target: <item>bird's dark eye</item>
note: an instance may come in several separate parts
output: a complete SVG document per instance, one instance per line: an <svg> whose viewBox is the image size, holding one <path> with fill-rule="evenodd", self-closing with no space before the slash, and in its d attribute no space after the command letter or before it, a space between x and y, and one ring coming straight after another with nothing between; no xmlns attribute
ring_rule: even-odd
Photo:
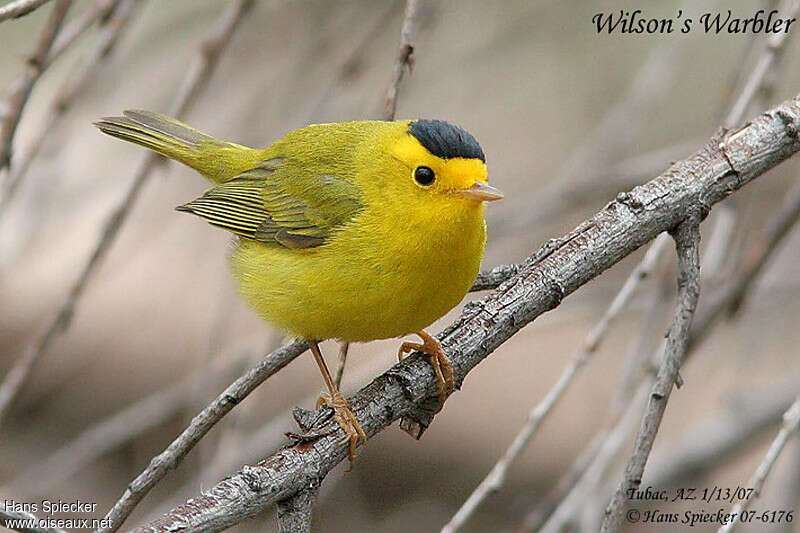
<svg viewBox="0 0 800 533"><path fill-rule="evenodd" d="M428 186L432 184L435 180L435 175L432 169L428 167L424 166L420 166L415 169L414 174L414 178L417 183L423 186Z"/></svg>

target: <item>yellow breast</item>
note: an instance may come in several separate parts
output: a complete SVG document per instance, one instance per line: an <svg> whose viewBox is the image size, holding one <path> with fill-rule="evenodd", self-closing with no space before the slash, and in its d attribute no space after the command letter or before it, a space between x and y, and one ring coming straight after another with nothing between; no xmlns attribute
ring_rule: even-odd
<svg viewBox="0 0 800 533"><path fill-rule="evenodd" d="M402 217L376 209L367 209L325 246L303 250L292 250L266 246L255 241L241 240L232 257L233 272L241 284L243 294L262 317L292 334L308 338L322 339L333 338L345 341L364 341L401 336L424 328L459 303L473 282L478 272L486 238L482 204L464 201L457 204L405 206Z"/></svg>

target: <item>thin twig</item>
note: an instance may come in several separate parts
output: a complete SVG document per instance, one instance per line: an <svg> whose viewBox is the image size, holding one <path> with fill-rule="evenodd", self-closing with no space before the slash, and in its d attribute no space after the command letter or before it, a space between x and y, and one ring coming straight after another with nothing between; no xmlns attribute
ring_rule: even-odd
<svg viewBox="0 0 800 533"><path fill-rule="evenodd" d="M321 93L318 100L309 106L310 110L304 122L309 123L318 122L329 104L338 93L350 86L364 68L363 64L368 53L374 49L373 43L388 33L388 28L395 18L402 4L397 0L387 2L379 16L375 17L361 38L352 48L345 59L337 66L335 78L325 91Z"/></svg>
<svg viewBox="0 0 800 533"><path fill-rule="evenodd" d="M601 531L605 533L616 532L621 524L625 502L628 492L637 489L641 481L646 463L650 453L671 393L677 379L679 369L686 353L689 339L689 331L699 296L699 248L700 234L699 229L700 215L691 215L688 219L680 224L673 234L676 244L679 268L678 277L678 295L675 316L668 335L663 361L650 395L647 409L637 436L634 451L626 467L623 479L606 511L606 516Z"/></svg>
<svg viewBox="0 0 800 533"><path fill-rule="evenodd" d="M313 505L320 485L316 485L299 492L291 498L277 502L277 520L279 533L305 533L311 531L311 524Z"/></svg>
<svg viewBox="0 0 800 533"><path fill-rule="evenodd" d="M248 432L245 438L230 449L228 453L219 455L200 471L195 473L180 489L172 494L190 495L199 487L204 487L233 472L243 464L255 462L266 453L282 445L285 432L296 423L292 412L285 410L253 431ZM149 510L149 516L156 517L166 513L184 499L172 497L168 500L162 501L155 509ZM354 371L353 381L360 383L374 377L374 370L361 368ZM300 405L315 405L319 393L315 392L306 396L296 404ZM235 411L228 416L234 415Z"/></svg>
<svg viewBox="0 0 800 533"><path fill-rule="evenodd" d="M124 493L105 517L109 524L105 527L98 529L98 533L110 533L117 530L144 497L170 470L175 468L185 456L213 426L260 384L308 349L305 341L293 341L265 357L261 362L235 381L191 421L189 425L162 453L152 459L147 468L129 483Z"/></svg>
<svg viewBox="0 0 800 533"><path fill-rule="evenodd" d="M396 61L394 67L392 80L387 90L383 118L385 120L394 120L396 112L398 92L406 70L410 72L413 67L414 59L414 41L417 29L420 3L419 0L407 0L404 15L401 31L400 45Z"/></svg>
<svg viewBox="0 0 800 533"><path fill-rule="evenodd" d="M647 377L631 394L631 400L609 428L599 433L602 442L594 458L581 477L552 513L543 526L536 530L542 533L556 533L564 530L566 523L579 517L587 499L597 497L595 488L600 482L608 477L607 473L612 463L636 425L639 415L647 400L647 393L651 385L651 378Z"/></svg>
<svg viewBox="0 0 800 533"><path fill-rule="evenodd" d="M127 26L137 0L117 0L115 4L114 16L103 23L103 28L95 47L90 50L83 59L80 66L72 71L70 77L58 90L44 121L28 145L15 156L6 179L0 183L0 219L7 211L7 207L18 187L22 182L31 163L38 154L48 134L54 130L57 123L69 109L81 90L115 46Z"/></svg>
<svg viewBox="0 0 800 533"><path fill-rule="evenodd" d="M6 106L6 113L0 126L0 169L6 167L11 160L12 142L24 108L35 84L44 70L44 63L53 42L72 3L72 0L57 0L55 5L41 33L36 47L32 55L28 58L21 83L8 98Z"/></svg>
<svg viewBox="0 0 800 533"><path fill-rule="evenodd" d="M568 471L561 476L559 480L548 492L543 498L537 498L536 506L528 512L518 530L520 533L539 530L544 523L552 514L560 503L564 501L569 493L574 489L596 457L604 440L605 433L600 432L595 434L590 442L573 463Z"/></svg>
<svg viewBox="0 0 800 533"><path fill-rule="evenodd" d="M234 357L214 361L211 365L199 369L167 387L148 395L105 419L99 421L86 428L75 438L29 469L0 489L0 494L18 491L23 494L30 493L34 488L40 493L75 474L103 455L117 448L162 423L182 409L194 404L192 392L199 380L208 385L210 378L228 374L238 363Z"/></svg>
<svg viewBox="0 0 800 533"><path fill-rule="evenodd" d="M760 495L766 480L776 461L789 439L800 428L800 395L783 416L783 425L771 445L764 459L748 483L747 487L754 489L752 497L742 499L731 509L732 520L718 529L718 533L729 533L741 519L742 514L749 506L752 501Z"/></svg>
<svg viewBox="0 0 800 533"><path fill-rule="evenodd" d="M0 525L15 531L26 533L65 533L67 531L60 529L43 526L39 518L32 514L22 510L6 510L10 503L17 503L21 506L24 502L15 502L11 498L5 497L2 506L0 506Z"/></svg>
<svg viewBox="0 0 800 533"><path fill-rule="evenodd" d="M717 322L710 318L720 316L732 303L736 294L745 294L756 276L751 269L743 269L720 294L706 298L710 303L698 310L690 331L689 354L696 349L700 341L712 331L712 326ZM798 199L792 194L767 226L775 229L767 235L780 236L774 240L769 237L758 238L757 242L765 244L758 247L758 254L751 255L753 264L765 264L779 242L787 233L786 229L798 216L790 216L796 209L795 204L800 202L800 186L798 186ZM565 498L563 507L559 507L548 522L548 527L541 531L558 531L563 527L563 522L574 517L580 510L585 508L583 502L590 497L595 497L598 493L597 485L604 476L595 476L595 484L581 480L577 486L581 489L576 496L571 494ZM629 371L623 379L619 394L615 402L615 412L630 405L630 392L634 386L630 376L634 371ZM664 348L663 344L649 357L648 362L657 359L663 352ZM660 464L653 468L653 475L658 476L660 471ZM641 351L637 348L631 351L632 355ZM663 486L667 483L653 483L654 486ZM643 324L649 324L648 319ZM660 298L656 294L656 301Z"/></svg>
<svg viewBox="0 0 800 533"><path fill-rule="evenodd" d="M44 65L48 66L52 63L64 52L87 30L98 20L104 20L112 11L119 4L120 0L94 0L95 1L81 13L69 21L57 35L47 55Z"/></svg>
<svg viewBox="0 0 800 533"><path fill-rule="evenodd" d="M746 95L744 90L737 100L738 105L728 113L725 124L729 128L735 126L741 119L757 88L761 86L765 81L764 75L767 70L759 70L751 73L745 85L753 90ZM716 257L722 257L722 250L726 248L731 236L731 231L716 231L709 242L709 248L713 251L712 255ZM762 64L765 57L769 57L768 64L775 64L771 60L778 57L780 48L785 45L786 39L781 39L774 43L774 47L769 54L763 54L761 58ZM631 390L630 378L636 369L632 369L626 374L630 377L624 380L620 391ZM725 217L731 210L721 209L719 215L723 215L723 220L727 221L730 216ZM694 329L698 331L708 331L707 327ZM624 404L617 401L616 406L621 406Z"/></svg>
<svg viewBox="0 0 800 533"><path fill-rule="evenodd" d="M791 229L800 219L800 183L794 185L776 214L770 219L763 233L746 255L739 273L727 284L707 297L707 304L699 309L690 336L690 348L700 343L710 329L710 325L715 322L727 312L734 313L740 308L754 282Z"/></svg>
<svg viewBox="0 0 800 533"><path fill-rule="evenodd" d="M1 7L0 8L0 22L10 19L21 17L39 8L51 0L15 0Z"/></svg>
<svg viewBox="0 0 800 533"><path fill-rule="evenodd" d="M96 268L110 248L116 237L120 228L131 211L142 189L149 179L160 160L156 154L150 153L143 159L127 192L107 221L102 233L77 281L71 287L65 303L46 326L44 330L28 348L25 353L14 365L0 387L0 421L7 411L10 404L19 391L34 366L46 351L56 336L67 328L71 322L75 309L89 282ZM201 89L215 68L219 57L239 23L252 6L254 0L239 0L231 5L218 31L208 40L202 43L196 60L190 69L171 111L172 116L181 117L195 101Z"/></svg>
<svg viewBox="0 0 800 533"><path fill-rule="evenodd" d="M772 65L778 61L789 39L791 32L770 33L764 50L760 55L756 64L733 105L723 123L724 127L732 127L740 123L745 114L750 103L764 83L766 75ZM778 8L781 18L796 18L800 7L800 0L784 0Z"/></svg>
<svg viewBox="0 0 800 533"><path fill-rule="evenodd" d="M570 364L565 369L555 384L546 395L529 413L523 426L505 452L452 518L442 529L442 533L454 533L465 523L487 496L501 487L504 482L508 468L524 449L542 422L563 395L574 378L596 352L608 331L610 324L628 304L640 282L648 277L657 264L669 240L668 234L661 234L650 247L642 261L635 267L601 319L588 333L582 345Z"/></svg>
<svg viewBox="0 0 800 533"><path fill-rule="evenodd" d="M738 451L754 441L767 429L774 425L791 404L800 387L800 383L796 377L781 385L771 383L768 387L743 393L732 399L725 408L715 412L713 416L688 428L680 440L664 446L662 453L652 456L648 466L648 485L665 488L698 476L702 472L713 470Z"/></svg>
<svg viewBox="0 0 800 533"><path fill-rule="evenodd" d="M501 284L518 273L521 268L520 265L513 264L509 265L501 265L493 268L489 271L481 271L469 291L474 292L493 289L497 288Z"/></svg>
<svg viewBox="0 0 800 533"><path fill-rule="evenodd" d="M338 361L335 373L334 382L337 389L340 389L349 349L350 343L346 342L341 342L339 346Z"/></svg>
<svg viewBox="0 0 800 533"><path fill-rule="evenodd" d="M699 310L691 328L689 351L694 351L700 340L710 333L715 322L707 317L718 316L728 309L736 294L745 294L748 287L752 286L752 282L755 277L751 269L744 269L722 292L721 296L706 298L712 302ZM767 232L768 236L756 240L764 245L758 246L758 253L753 252L751 264L765 264L770 255L787 232L788 227L797 219L797 214L792 216L800 204L800 184L795 194L791 194L783 206L767 226L774 229ZM585 508L583 502L590 497L596 497L598 490L596 486L604 476L596 475L593 481L581 480L571 494L567 496L548 521L547 527L541 531L559 531L563 526L565 521L572 518ZM632 378L636 370L632 368L624 374L613 411L617 413L631 404L630 391L634 390ZM637 341L634 345L631 356L641 352L641 342ZM604 464L602 470L592 466L588 471L604 473L608 465ZM663 344L648 361L663 353ZM654 467L653 474L658 476L660 465ZM660 296L656 293L654 302L660 301ZM654 483L654 486L663 486L667 483ZM650 324L650 319L645 319L643 325ZM608 457L609 462L614 457Z"/></svg>
<svg viewBox="0 0 800 533"><path fill-rule="evenodd" d="M437 337L452 361L457 385L462 383L466 374L530 321L559 305L562 299L660 233L676 227L691 213L709 208L799 149L800 100L792 100L755 118L738 132L718 135L693 156L672 166L665 174L623 195L564 237L550 242L526 260L519 274L481 300L467 305L458 319ZM135 529L140 532L171 531L179 524L183 533L219 531L320 481L335 466L347 457L347 446L342 437L344 433L326 409L307 431L314 439L303 438L253 466L248 466L161 518ZM423 422L432 418L426 408L438 403L438 389L433 371L421 354L414 354L371 382L347 401L367 435L371 437L399 418L418 418Z"/></svg>

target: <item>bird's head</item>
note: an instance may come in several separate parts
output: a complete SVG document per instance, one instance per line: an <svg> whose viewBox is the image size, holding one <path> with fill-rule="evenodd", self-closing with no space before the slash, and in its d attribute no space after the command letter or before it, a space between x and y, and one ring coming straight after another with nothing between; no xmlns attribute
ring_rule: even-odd
<svg viewBox="0 0 800 533"><path fill-rule="evenodd" d="M475 138L463 129L440 120L421 120L409 121L407 131L399 137L391 148L391 154L406 167L407 181L419 192L438 195L440 199L455 200L465 200L478 206L483 202L501 199L504 195L498 190L487 183L487 170L484 153Z"/></svg>

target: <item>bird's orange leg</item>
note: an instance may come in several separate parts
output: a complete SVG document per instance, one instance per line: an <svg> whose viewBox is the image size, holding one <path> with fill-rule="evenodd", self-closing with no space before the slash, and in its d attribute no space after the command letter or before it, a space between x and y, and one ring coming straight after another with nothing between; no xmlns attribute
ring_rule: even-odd
<svg viewBox="0 0 800 533"><path fill-rule="evenodd" d="M428 356L428 360L432 367L436 376L440 389L439 397L443 404L455 387L454 372L451 364L438 341L424 331L414 333L422 339L423 343L403 342L398 352L398 358L401 362L405 353L417 350Z"/></svg>
<svg viewBox="0 0 800 533"><path fill-rule="evenodd" d="M310 349L316 361L329 392L321 394L317 404L317 408L324 404L334 410L334 417L338 424L345 432L349 441L349 452L350 470L354 461L357 444L361 440L366 443L367 438L356 417L348 406L346 401L335 385L322 355L317 340L307 340Z"/></svg>

